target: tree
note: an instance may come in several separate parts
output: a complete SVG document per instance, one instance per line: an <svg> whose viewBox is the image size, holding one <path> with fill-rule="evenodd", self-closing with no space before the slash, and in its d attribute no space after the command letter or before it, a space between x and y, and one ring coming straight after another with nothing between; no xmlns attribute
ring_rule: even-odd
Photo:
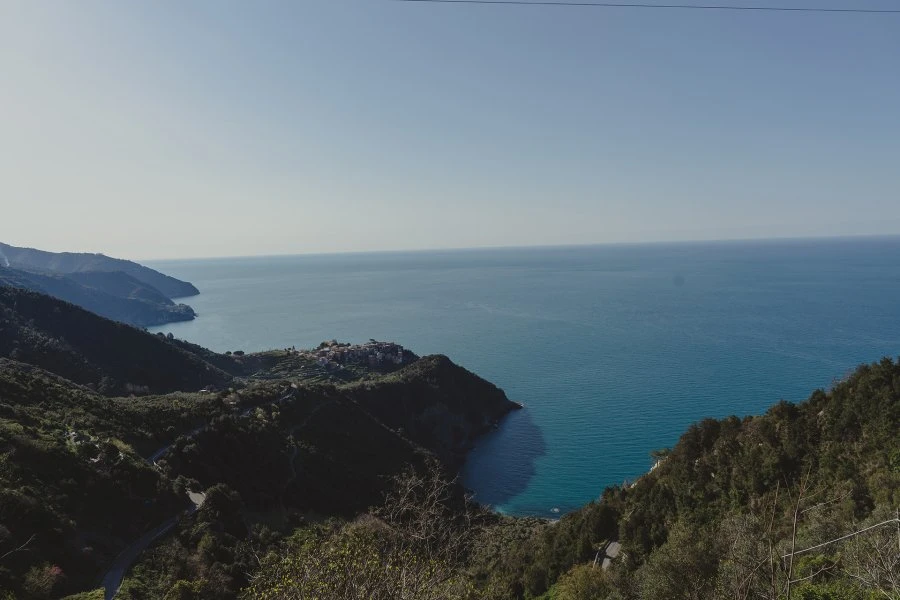
<svg viewBox="0 0 900 600"><path fill-rule="evenodd" d="M868 588L877 591L881 596L890 600L900 599L900 514L895 511L893 519L883 519L888 515L887 511L875 512L864 527L863 533L850 537L844 554L844 573Z"/></svg>
<svg viewBox="0 0 900 600"><path fill-rule="evenodd" d="M220 524L224 531L242 538L246 533L246 527L244 523L242 514L243 508L243 503L239 494L224 484L218 484L206 490L205 499L198 515L198 521L214 524Z"/></svg>
<svg viewBox="0 0 900 600"><path fill-rule="evenodd" d="M388 494L382 507L348 524L300 531L280 554L270 554L244 594L246 600L304 600L318 598L332 598L346 600L463 600L471 597L471 587L461 568L471 535L469 516L452 508L454 483L443 478L437 465L433 463L424 475L410 471L397 478L394 490Z"/></svg>
<svg viewBox="0 0 900 600"><path fill-rule="evenodd" d="M601 600L607 597L614 591L602 569L591 564L575 566L560 578L555 589L554 600Z"/></svg>
<svg viewBox="0 0 900 600"><path fill-rule="evenodd" d="M769 567L778 563L770 560L768 545L771 532L766 526L764 521L756 515L737 515L727 518L719 525L717 534L725 549L720 562L716 584L716 598L723 600L749 600L753 598L769 598L771 586Z"/></svg>
<svg viewBox="0 0 900 600"><path fill-rule="evenodd" d="M4 551L4 553L0 555L0 565L2 561L10 556L19 552L25 551L34 540L37 534L32 534L25 542L20 545ZM6 527L0 524L0 549L2 545L12 540L12 534Z"/></svg>
<svg viewBox="0 0 900 600"><path fill-rule="evenodd" d="M654 552L637 574L641 588L641 598L645 600L707 600L713 596L719 556L723 553L717 539L704 530L690 527L682 523L678 523L671 529L668 541Z"/></svg>
<svg viewBox="0 0 900 600"><path fill-rule="evenodd" d="M460 500L453 495L457 480L449 480L444 477L440 464L432 458L422 474L411 468L395 479L393 489L386 495L383 505L374 511L374 515L386 524L395 534L400 545L433 560L449 564L460 564L468 551L476 532L475 523L479 509L463 498L461 506L453 506Z"/></svg>

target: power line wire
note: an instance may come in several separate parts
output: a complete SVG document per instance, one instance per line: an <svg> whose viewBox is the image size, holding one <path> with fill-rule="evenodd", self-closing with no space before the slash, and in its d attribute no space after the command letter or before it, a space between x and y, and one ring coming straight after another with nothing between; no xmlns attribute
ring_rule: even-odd
<svg viewBox="0 0 900 600"><path fill-rule="evenodd" d="M558 1L540 0L531 1L525 0L393 0L398 2L415 3L502 5L604 8L661 9L724 11L790 12L811 13L888 14L900 15L900 9L835 8L820 7L751 6L739 5L704 5L682 4L664 4L609 2L597 2L562 0Z"/></svg>

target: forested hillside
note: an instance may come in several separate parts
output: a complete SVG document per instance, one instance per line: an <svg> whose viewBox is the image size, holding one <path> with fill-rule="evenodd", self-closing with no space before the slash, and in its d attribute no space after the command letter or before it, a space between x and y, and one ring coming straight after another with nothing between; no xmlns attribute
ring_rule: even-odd
<svg viewBox="0 0 900 600"><path fill-rule="evenodd" d="M441 357L425 357L386 372L359 367L351 371L324 369L293 351L221 355L192 344L113 323L67 303L26 291L3 289L0 298L0 599L53 599L105 585L107 595L117 592L119 598L236 597L251 581L260 557L296 531L324 518L351 520L382 500L396 478L409 469L424 473L430 464L448 476L455 468L437 457L460 457L478 434L515 407L498 388ZM401 421L416 438L406 435L391 399L416 410ZM440 415L447 415L453 428L436 430ZM461 503L464 490L453 485L451 496Z"/></svg>
<svg viewBox="0 0 900 600"><path fill-rule="evenodd" d="M396 495L366 517L341 525L305 527L268 556L245 597L254 599L307 598L394 598L402 588L404 598L543 598L559 600L769 599L862 600L900 597L900 524L897 520L900 492L900 364L888 359L861 368L829 392L817 391L799 406L781 401L763 416L703 421L690 427L672 450L657 451L658 467L632 484L605 490L599 500L553 523L437 507L432 502L442 485L420 481L412 493ZM605 569L603 563L618 542L622 548ZM442 530L428 529L427 521L441 522Z"/></svg>
<svg viewBox="0 0 900 600"><path fill-rule="evenodd" d="M159 336L154 336L133 327L102 318L86 310L41 294L20 289L0 287L0 356L35 365L80 384L90 386L105 394L135 393L140 394L176 391L195 391L209 385L223 386L242 370L237 360L224 357L214 366L197 355Z"/></svg>
<svg viewBox="0 0 900 600"><path fill-rule="evenodd" d="M185 504L161 475L137 454L129 442L137 443L189 425L194 402L169 400L163 405L152 401L137 412L128 399L107 399L38 368L0 358L0 557L0 589L13 590L15 598L57 598L64 592L92 587L98 565L114 557L125 543L180 510Z"/></svg>
<svg viewBox="0 0 900 600"><path fill-rule="evenodd" d="M900 363L888 359L861 367L845 380L797 405L780 401L762 416L704 420L690 427L673 448L654 451L656 467L632 483L598 491L598 500L554 522L501 516L470 502L454 476L475 438L516 407L501 390L441 356L411 357L412 363L384 369L322 367L306 353L286 349L257 354L217 354L199 346L114 323L55 299L18 290L0 290L0 599L51 600L104 585L107 593L126 600L243 598L248 599L372 598L421 600L518 599L592 600L741 599L867 600L898 597L900 565Z"/></svg>
<svg viewBox="0 0 900 600"><path fill-rule="evenodd" d="M600 500L533 534L526 543L515 542L496 551L489 568L474 564L481 577L497 582L513 597L536 597L548 591L551 598L627 598L654 599L683 598L785 598L789 591L795 598L897 598L900 550L897 524L809 552L798 554L792 562L782 556L846 535L870 524L896 518L900 493L900 364L888 359L862 367L830 391L817 391L799 406L782 401L762 416L702 421L690 427L671 451L658 452L659 466L629 486L607 489ZM620 540L623 550L610 571L590 567L611 540Z"/></svg>

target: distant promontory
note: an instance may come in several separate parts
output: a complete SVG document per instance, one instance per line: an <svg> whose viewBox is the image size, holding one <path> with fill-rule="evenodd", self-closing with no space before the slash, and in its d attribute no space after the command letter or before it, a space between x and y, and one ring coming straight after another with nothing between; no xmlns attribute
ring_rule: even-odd
<svg viewBox="0 0 900 600"><path fill-rule="evenodd" d="M102 316L139 327L145 327L180 321L192 320L196 315L189 305L174 302L173 299L197 295L199 291L195 286L134 262L91 253L56 253L28 248L22 248L0 243L0 286L30 289L75 304Z"/></svg>

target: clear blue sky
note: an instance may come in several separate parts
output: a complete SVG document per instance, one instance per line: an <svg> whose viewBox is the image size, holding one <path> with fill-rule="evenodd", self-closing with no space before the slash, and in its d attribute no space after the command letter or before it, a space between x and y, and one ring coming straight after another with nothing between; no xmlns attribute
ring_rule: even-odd
<svg viewBox="0 0 900 600"><path fill-rule="evenodd" d="M900 233L900 16L669 11L406 4L387 0L311 0L252 2L47 2L10 0L0 7L0 241L55 250L85 250L135 258L180 257L512 245L565 244L786 236ZM898 7L895 0L769 0L766 5Z"/></svg>

